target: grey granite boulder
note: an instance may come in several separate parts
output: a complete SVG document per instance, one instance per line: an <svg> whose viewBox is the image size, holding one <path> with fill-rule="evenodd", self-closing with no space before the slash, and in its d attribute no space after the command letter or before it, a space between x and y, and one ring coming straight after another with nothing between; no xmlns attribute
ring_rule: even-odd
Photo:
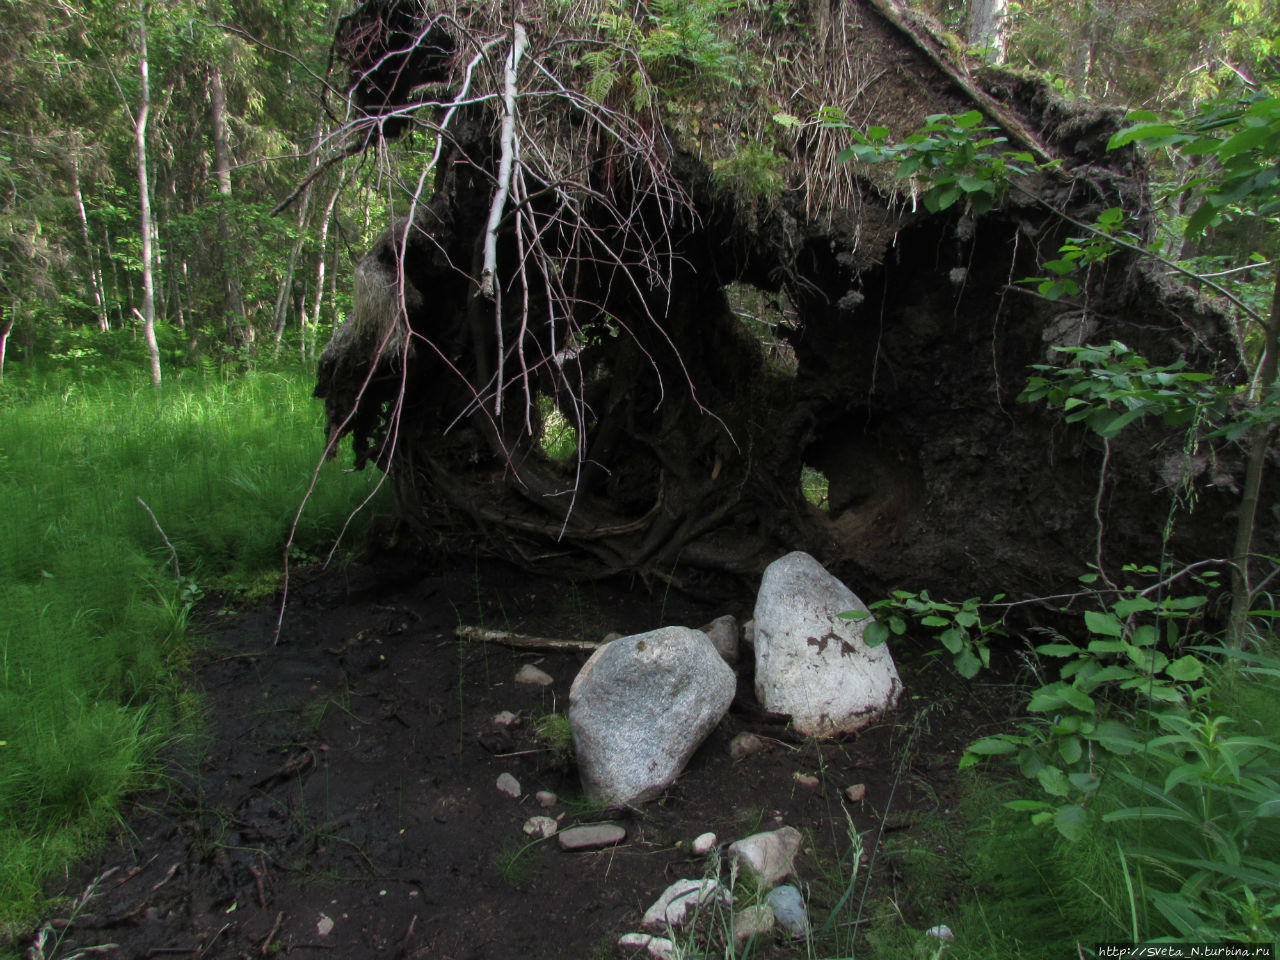
<svg viewBox="0 0 1280 960"><path fill-rule="evenodd" d="M572 683L568 715L581 779L589 797L607 803L635 803L659 794L674 781L696 749L727 712L735 691L735 676L704 633L682 627L669 627L647 633L620 638L595 651Z"/></svg>
<svg viewBox="0 0 1280 960"><path fill-rule="evenodd" d="M867 620L844 620L837 614L866 607L856 595L807 554L795 551L770 564L763 576L755 607L754 630L757 698L766 710L791 716L794 729L808 736L829 736L858 730L895 705L902 686L887 646L868 647L862 639Z"/></svg>

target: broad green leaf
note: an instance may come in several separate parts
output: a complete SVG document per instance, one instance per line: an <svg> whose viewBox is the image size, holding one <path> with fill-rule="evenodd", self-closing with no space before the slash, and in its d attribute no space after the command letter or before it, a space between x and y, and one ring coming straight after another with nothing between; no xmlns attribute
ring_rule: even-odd
<svg viewBox="0 0 1280 960"><path fill-rule="evenodd" d="M1044 791L1052 796L1067 797L1070 791L1070 786L1066 776L1059 768L1047 764L1037 772L1036 777Z"/></svg>
<svg viewBox="0 0 1280 960"><path fill-rule="evenodd" d="M1203 665L1194 655L1186 655L1171 662L1165 669L1165 673L1175 681L1185 682L1200 679L1204 673Z"/></svg>
<svg viewBox="0 0 1280 960"><path fill-rule="evenodd" d="M1094 772L1084 771L1068 774L1068 779L1073 787L1083 793L1088 794L1095 792L1102 782Z"/></svg>
<svg viewBox="0 0 1280 960"><path fill-rule="evenodd" d="M1100 722L1089 737L1111 753L1122 756L1132 753L1140 744L1131 730L1117 721L1111 720L1105 720Z"/></svg>
<svg viewBox="0 0 1280 960"><path fill-rule="evenodd" d="M1066 643L1059 644L1047 644L1039 646L1035 648L1036 652L1046 656L1059 657L1068 657L1073 656L1081 652L1079 648L1072 644Z"/></svg>
<svg viewBox="0 0 1280 960"><path fill-rule="evenodd" d="M869 647L877 647L883 644L889 639L890 633L889 628L878 621L874 621L867 626L863 634L863 641Z"/></svg>
<svg viewBox="0 0 1280 960"><path fill-rule="evenodd" d="M1077 763L1081 758L1083 751L1080 739L1074 736L1061 738L1058 745L1058 751L1064 763L1071 766Z"/></svg>
<svg viewBox="0 0 1280 960"><path fill-rule="evenodd" d="M1141 595L1120 600L1113 604L1112 609L1116 616L1122 618L1127 617L1133 613L1143 611L1148 611L1156 608L1156 603L1148 598Z"/></svg>
<svg viewBox="0 0 1280 960"><path fill-rule="evenodd" d="M1257 147L1269 139L1273 131L1266 124L1252 126L1247 126L1224 142L1215 153L1220 160L1225 161L1243 152Z"/></svg>
<svg viewBox="0 0 1280 960"><path fill-rule="evenodd" d="M1018 748L1018 744L1002 736L993 736L973 742L966 747L966 751L974 754L985 755L1005 754L1013 752Z"/></svg>
<svg viewBox="0 0 1280 960"><path fill-rule="evenodd" d="M973 678L979 671L982 665L978 658L969 649L965 649L954 658L954 666L962 678L967 679Z"/></svg>
<svg viewBox="0 0 1280 960"><path fill-rule="evenodd" d="M1007 801L1002 804L1005 808L1018 812L1029 812L1046 810L1051 806L1048 802L1040 800L1034 800L1020 799L1016 800Z"/></svg>
<svg viewBox="0 0 1280 960"><path fill-rule="evenodd" d="M1053 821L1056 828L1061 835L1070 842L1076 842L1083 838L1087 831L1088 821L1086 813L1082 807L1074 804L1068 804L1059 807L1054 814Z"/></svg>
<svg viewBox="0 0 1280 960"><path fill-rule="evenodd" d="M963 647L964 633L958 628L952 627L939 635L939 640L948 651L954 655L959 653Z"/></svg>
<svg viewBox="0 0 1280 960"><path fill-rule="evenodd" d="M1135 141L1145 141L1177 134L1177 128L1168 123L1155 122L1151 123L1142 123L1123 129L1112 136L1107 145L1108 150L1118 149Z"/></svg>
<svg viewBox="0 0 1280 960"><path fill-rule="evenodd" d="M1121 637L1123 633L1123 626L1114 615L1097 611L1085 611L1084 616L1086 628L1092 633L1096 635L1115 637Z"/></svg>

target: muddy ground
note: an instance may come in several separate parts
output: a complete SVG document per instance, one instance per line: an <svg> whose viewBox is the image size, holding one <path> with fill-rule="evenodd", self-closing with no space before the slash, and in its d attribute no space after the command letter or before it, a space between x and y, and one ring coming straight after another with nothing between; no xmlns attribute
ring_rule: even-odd
<svg viewBox="0 0 1280 960"><path fill-rule="evenodd" d="M463 563L422 575L362 567L296 576L279 645L273 644L276 605L231 612L214 603L203 612L208 641L196 659L194 681L206 700L205 737L188 760L175 759L165 791L140 798L118 841L60 886L66 905L44 930L44 956L239 958L275 956L527 960L626 956L613 945L670 882L709 870L678 845L708 830L725 842L787 823L807 837L797 869L821 925L841 895L849 865L846 811L871 852L878 840L909 835L913 824L951 804L954 769L963 743L994 728L998 718L948 688L948 673L935 659L896 653L907 691L896 714L844 743L801 743L754 708L749 668L742 675L738 702L666 796L637 810L601 811L584 803L573 770L535 732L539 718L567 710L568 688L587 654L551 654L457 640L460 623L573 640L597 640L608 631L638 632L666 624L700 625L725 612L749 618L753 596L715 609L634 583L579 584L536 579L505 566ZM521 830L526 818L547 812L566 825L618 817L627 830L626 843L600 852L565 854L553 840L531 843ZM744 729L766 738L767 750L737 762L728 755L729 740ZM523 663L534 663L556 678L550 689L516 685L512 677ZM876 863L873 895L894 893L891 855ZM523 721L511 736L493 734L490 719L501 710L518 712ZM515 775L525 792L519 802L498 792L494 781L503 771ZM751 954L763 958L805 955L803 950L770 940ZM562 801L545 811L533 797L536 790L554 791ZM867 785L865 800L850 804L842 792L858 782ZM848 898L838 921L855 922L857 895ZM796 780L797 773L817 777L816 787Z"/></svg>

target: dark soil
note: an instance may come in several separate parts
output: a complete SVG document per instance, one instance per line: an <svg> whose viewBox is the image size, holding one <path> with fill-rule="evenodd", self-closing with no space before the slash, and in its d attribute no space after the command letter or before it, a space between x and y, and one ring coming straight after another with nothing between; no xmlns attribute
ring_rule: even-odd
<svg viewBox="0 0 1280 960"><path fill-rule="evenodd" d="M604 811L585 805L575 775L534 732L538 717L567 710L568 688L586 654L546 654L457 641L454 628L463 623L542 636L596 641L608 631L639 632L665 624L699 625L724 612L750 617L751 596L726 612L622 584L580 584L538 579L507 567L461 565L399 583L367 567L296 578L280 642L274 646L275 606L231 614L211 608L194 678L208 709L204 740L190 762L174 762L166 790L141 799L117 842L62 886L68 905L46 930L45 957L66 957L110 943L109 958L386 957L486 960L615 957L617 936L638 929L642 913L670 882L709 870L677 845L711 829L723 843L788 823L807 837L797 872L821 924L843 891L849 845L845 809L871 849L876 841L951 803L951 781L961 745L992 721L933 688L947 680L943 669L922 671L907 652L897 655L907 691L896 714L846 742L800 742L753 707L748 667L734 708L667 795L634 810ZM624 845L593 853L563 853L553 840L531 844L520 828L528 817L546 813L570 824L618 818L628 831ZM753 730L769 743L765 752L734 762L727 743L740 730ZM512 676L530 661L556 678L550 689L516 685ZM490 718L505 709L523 718L511 736L495 734ZM525 794L518 802L497 791L494 780L505 771L517 777ZM850 804L842 791L857 782L867 785L866 799ZM532 795L553 790L562 801L545 811ZM790 956L793 951L770 942L753 956ZM798 772L818 777L814 787L796 781ZM323 937L316 926L327 916L333 927Z"/></svg>

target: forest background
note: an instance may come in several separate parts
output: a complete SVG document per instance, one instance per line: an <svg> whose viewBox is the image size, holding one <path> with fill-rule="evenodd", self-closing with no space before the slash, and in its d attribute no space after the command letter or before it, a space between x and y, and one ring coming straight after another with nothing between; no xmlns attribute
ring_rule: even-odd
<svg viewBox="0 0 1280 960"><path fill-rule="evenodd" d="M42 881L102 835L128 792L149 781L156 752L189 724L196 709L180 677L192 607L210 589L251 598L276 589L290 528L318 469L321 415L308 398L316 355L351 309L352 266L391 217L404 212L430 142L413 133L363 148L329 48L344 6L320 0L122 4L41 0L0 0L0 483L6 503L0 525L0 863L0 921L14 930L38 909ZM991 60L1045 78L1066 97L1096 100L1163 116L1193 117L1242 95L1275 88L1278 9L1270 0L1013 2L924 0L917 10L947 32L956 62ZM1152 189L1163 217L1162 253L1192 272L1227 278L1250 304L1269 300L1278 245L1274 216L1229 219L1202 239L1183 241L1191 184L1205 172L1192 157L1152 150ZM374 494L375 477L346 475L332 463L290 546L296 558L329 551L348 522L349 505ZM647 7L658 21L727 10L726 0L654 0ZM765 3L779 17L803 18L803 3Z"/></svg>

